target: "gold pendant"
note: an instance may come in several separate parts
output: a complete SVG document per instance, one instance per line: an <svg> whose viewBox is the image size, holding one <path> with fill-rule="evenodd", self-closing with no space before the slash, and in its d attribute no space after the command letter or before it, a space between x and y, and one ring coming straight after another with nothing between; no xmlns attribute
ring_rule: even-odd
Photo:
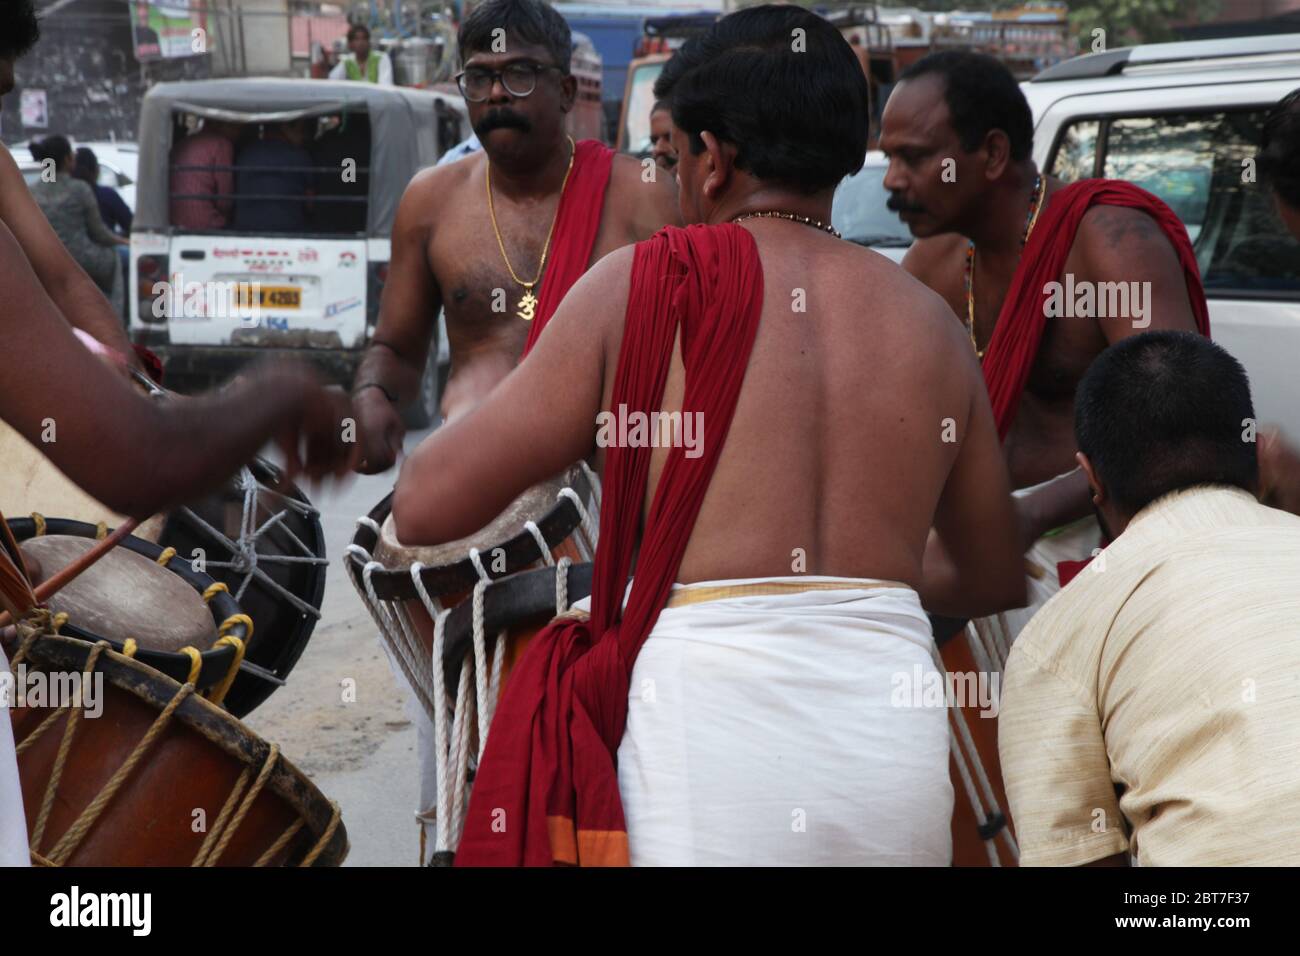
<svg viewBox="0 0 1300 956"><path fill-rule="evenodd" d="M518 306L517 316L525 321L532 321L534 317L535 311L538 301L529 288L519 301Z"/></svg>

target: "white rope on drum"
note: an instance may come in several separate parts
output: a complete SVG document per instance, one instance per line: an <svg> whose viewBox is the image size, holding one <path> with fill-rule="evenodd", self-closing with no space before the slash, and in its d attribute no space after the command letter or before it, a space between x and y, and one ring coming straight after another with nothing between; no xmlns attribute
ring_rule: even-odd
<svg viewBox="0 0 1300 956"><path fill-rule="evenodd" d="M436 798L437 804L435 819L435 852L444 852L450 849L451 831L451 783L448 765L449 746L446 709L445 676L441 667L432 667L434 696L443 706L436 708L433 717L435 737L435 770L437 790ZM435 617L432 653L433 660L441 661L445 636L445 620L450 611L443 611ZM424 597L423 585L417 585Z"/></svg>
<svg viewBox="0 0 1300 956"><path fill-rule="evenodd" d="M599 515L602 509L602 485L599 477L585 459L578 463L588 481L591 492L591 499L595 513Z"/></svg>
<svg viewBox="0 0 1300 956"><path fill-rule="evenodd" d="M348 545L348 552L361 557L364 562L362 578L364 601L383 639L393 651L398 664L421 705L432 718L434 709L433 701L429 699L424 670L412 654L408 645L394 636L402 629L386 606L376 595L371 575L376 570L383 570L383 565L373 560L365 549L357 545Z"/></svg>
<svg viewBox="0 0 1300 956"><path fill-rule="evenodd" d="M1004 613L999 612L994 619L990 619L990 627L995 645L997 649L1002 670L1004 671L1009 656L1012 640L1009 628Z"/></svg>
<svg viewBox="0 0 1300 956"><path fill-rule="evenodd" d="M583 560L591 560L594 555L598 536L597 528L579 495L571 487L566 487L559 490L557 498L566 497L572 501L579 513L581 530L586 546L583 550Z"/></svg>
<svg viewBox="0 0 1300 956"><path fill-rule="evenodd" d="M464 826L467 800L469 751L468 740L469 727L474 722L473 699L469 693L470 666L468 658L462 665L456 697L456 704L451 735L452 749L448 760L453 772L450 784L450 800L447 850L454 851L458 845Z"/></svg>
<svg viewBox="0 0 1300 956"><path fill-rule="evenodd" d="M960 707L954 704L949 706L950 748L969 802L979 827L986 828L992 814L1005 815L996 798ZM1015 858L1019 856L1017 847L1005 823L995 835L983 839L991 866L1000 866L1000 860L996 852L995 841L1001 836ZM946 675L947 669L936 645L932 644L932 659L941 673ZM973 778L971 773L972 765L975 773Z"/></svg>
<svg viewBox="0 0 1300 956"><path fill-rule="evenodd" d="M552 566L556 563L551 553L550 547L547 543L538 525L532 520L525 521L525 528L532 536L538 548L540 557L545 566Z"/></svg>
<svg viewBox="0 0 1300 956"><path fill-rule="evenodd" d="M568 592L568 574L572 561L567 557L562 557L557 565L555 575L555 615L563 614L569 609Z"/></svg>
<svg viewBox="0 0 1300 956"><path fill-rule="evenodd" d="M469 557L479 577L472 594L472 636L476 701L477 706L479 747L477 756L480 760L486 743L488 727L492 709L488 699L489 689L489 675L487 659L486 638L484 627L484 593L491 580L482 563L478 549L470 547Z"/></svg>

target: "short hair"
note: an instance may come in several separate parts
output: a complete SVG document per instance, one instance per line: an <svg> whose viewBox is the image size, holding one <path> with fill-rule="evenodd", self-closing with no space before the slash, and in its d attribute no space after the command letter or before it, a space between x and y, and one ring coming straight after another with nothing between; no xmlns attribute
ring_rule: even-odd
<svg viewBox="0 0 1300 956"><path fill-rule="evenodd" d="M688 135L692 155L705 150L701 134L704 130L736 147L736 166L758 177L812 194L834 186L862 167L868 144L869 90L861 65L843 35L822 17L798 6L770 4L743 9L719 19L708 30L689 39L665 65L654 87L654 97L670 101L674 124Z"/></svg>
<svg viewBox="0 0 1300 956"><path fill-rule="evenodd" d="M557 66L567 75L570 69L573 42L569 24L551 5L540 0L487 0L474 8L461 24L458 34L458 43L462 61L475 52L491 51L495 30L501 29L527 43L545 48Z"/></svg>
<svg viewBox="0 0 1300 956"><path fill-rule="evenodd" d="M15 60L27 53L40 37L39 24L32 0L6 0L0 3L0 59Z"/></svg>
<svg viewBox="0 0 1300 956"><path fill-rule="evenodd" d="M28 148L35 160L42 163L48 159L54 160L56 166L62 166L72 153L72 147L70 142L65 136L58 134L52 134L41 139L32 141Z"/></svg>
<svg viewBox="0 0 1300 956"><path fill-rule="evenodd" d="M74 176L85 181L93 186L97 184L97 176L99 165L96 154L91 148L85 146L76 148Z"/></svg>
<svg viewBox="0 0 1300 956"><path fill-rule="evenodd" d="M1075 428L1078 447L1089 459L1115 505L1133 514L1167 493L1200 484L1230 485L1254 492L1259 477L1255 443L1245 436L1255 417L1248 378L1241 364L1225 350L1196 332L1152 331L1127 338L1108 348L1094 361L1078 387L1075 402Z"/></svg>
<svg viewBox="0 0 1300 956"><path fill-rule="evenodd" d="M363 24L354 24L347 30L346 39L349 43L356 35L364 34L368 40L371 38L371 33L368 27Z"/></svg>
<svg viewBox="0 0 1300 956"><path fill-rule="evenodd" d="M1270 110L1262 126L1260 147L1256 160L1257 171L1287 204L1300 209L1300 88L1285 96Z"/></svg>
<svg viewBox="0 0 1300 956"><path fill-rule="evenodd" d="M944 81L944 95L952 125L964 149L969 153L978 148L991 130L998 129L1008 136L1013 161L1024 161L1032 152L1033 130L1032 112L1022 90L1012 74L1004 64L989 55L963 50L946 50L927 55L910 66L898 77L901 82L933 74Z"/></svg>
<svg viewBox="0 0 1300 956"><path fill-rule="evenodd" d="M651 115L657 112L663 111L667 111L671 112L671 104L667 101L663 99L656 99L650 112Z"/></svg>

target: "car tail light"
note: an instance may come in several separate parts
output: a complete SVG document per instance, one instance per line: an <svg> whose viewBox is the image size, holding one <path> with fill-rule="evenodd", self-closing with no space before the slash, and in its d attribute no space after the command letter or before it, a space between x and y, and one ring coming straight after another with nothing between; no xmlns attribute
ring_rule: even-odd
<svg viewBox="0 0 1300 956"><path fill-rule="evenodd" d="M165 308L160 316L155 314L155 304L158 299L165 298L165 294L155 292L155 285L160 282L165 282L168 274L168 257L160 255L145 255L138 258L136 264L138 296L139 301L138 316L143 322L167 322Z"/></svg>

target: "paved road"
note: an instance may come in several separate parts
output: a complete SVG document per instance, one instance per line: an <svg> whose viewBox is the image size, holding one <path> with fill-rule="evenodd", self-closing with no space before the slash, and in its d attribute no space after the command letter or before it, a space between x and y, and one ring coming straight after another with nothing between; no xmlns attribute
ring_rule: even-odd
<svg viewBox="0 0 1300 956"><path fill-rule="evenodd" d="M397 472L379 476L356 476L345 486L306 491L321 515L330 562L321 619L304 654L283 686L244 721L263 738L279 744L283 753L340 806L351 844L347 865L418 865L418 832L413 815L418 801L416 735L405 709L405 700L392 676L373 622L344 571L341 557L352 536L356 518L368 512L391 488ZM355 702L344 702L345 679L355 681ZM408 434L405 446L409 452L428 431Z"/></svg>

